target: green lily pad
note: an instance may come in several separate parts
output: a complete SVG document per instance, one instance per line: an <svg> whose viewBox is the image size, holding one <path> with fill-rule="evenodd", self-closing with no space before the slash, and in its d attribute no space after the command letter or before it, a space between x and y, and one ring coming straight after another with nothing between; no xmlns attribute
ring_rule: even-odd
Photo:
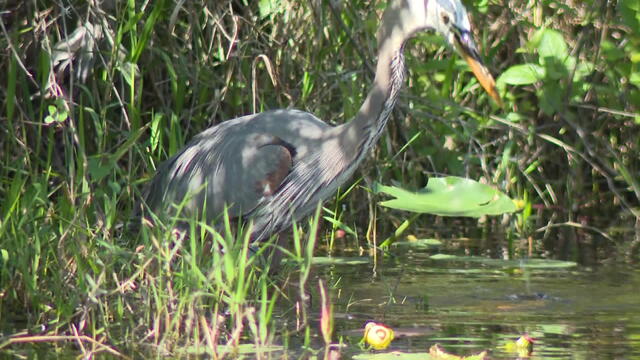
<svg viewBox="0 0 640 360"><path fill-rule="evenodd" d="M312 264L317 265L356 265L367 264L371 262L371 258L367 257L326 257L318 256L312 258Z"/></svg>
<svg viewBox="0 0 640 360"><path fill-rule="evenodd" d="M450 177L431 178L425 188L417 192L410 191L397 187L378 184L374 185L374 192L387 194L396 198L379 203L384 206L396 209L420 213L426 213L443 216L455 216L478 217L486 215L497 215L515 212L517 207L513 200L503 193L488 185L470 179L448 176Z"/></svg>
<svg viewBox="0 0 640 360"><path fill-rule="evenodd" d="M255 344L241 344L234 347L235 346L220 345L215 349L220 353L234 353L238 355L247 355L259 353L277 352L286 350L283 346L275 345L262 345L258 348ZM200 355L211 354L211 348L204 346L189 346L177 352L187 355Z"/></svg>
<svg viewBox="0 0 640 360"><path fill-rule="evenodd" d="M424 352L418 353L409 353L397 351L380 353L366 353L354 355L351 359L364 360L387 360L391 359L400 360L480 360L487 359L486 352L474 355L462 356L453 355L445 352L438 344L432 346L429 353Z"/></svg>
<svg viewBox="0 0 640 360"><path fill-rule="evenodd" d="M460 256L444 254L436 254L429 257L433 260L445 260L454 261L475 262L487 265L499 267L512 267L534 269L553 269L568 268L577 266L577 262L546 259L506 260L469 256Z"/></svg>
<svg viewBox="0 0 640 360"><path fill-rule="evenodd" d="M402 360L424 360L435 359L428 354L424 352L420 353L408 353L404 352L394 351L395 352L373 353L365 353L354 355L351 359L358 360L387 360L391 359Z"/></svg>
<svg viewBox="0 0 640 360"><path fill-rule="evenodd" d="M425 239L419 239L403 241L397 241L392 243L391 246L394 247L406 248L421 249L438 247L442 245L442 243L439 239L427 238Z"/></svg>

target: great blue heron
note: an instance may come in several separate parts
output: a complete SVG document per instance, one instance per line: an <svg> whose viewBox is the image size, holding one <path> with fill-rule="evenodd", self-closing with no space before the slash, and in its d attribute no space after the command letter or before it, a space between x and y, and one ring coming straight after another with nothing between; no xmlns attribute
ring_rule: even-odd
<svg viewBox="0 0 640 360"><path fill-rule="evenodd" d="M468 63L481 84L495 101L500 103L493 78L482 63L472 37L467 12L459 0L392 0L385 11L378 33L378 59L373 86L354 119L350 122L337 126L331 126L309 113L290 109L269 111L245 116L223 122L197 135L179 152L160 166L148 189L146 198L148 207L157 214L175 215L175 204L183 204L181 216L203 216L209 223L216 222L227 206L229 217L252 221L252 241L260 241L288 228L292 223L308 215L323 201L332 195L340 185L346 182L378 139L383 131L404 80L404 67L403 48L407 40L418 31L434 30L459 52Z"/></svg>

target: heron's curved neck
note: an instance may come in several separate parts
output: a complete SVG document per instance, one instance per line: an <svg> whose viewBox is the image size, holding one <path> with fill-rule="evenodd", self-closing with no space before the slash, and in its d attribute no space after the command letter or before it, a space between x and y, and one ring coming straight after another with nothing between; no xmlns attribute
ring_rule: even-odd
<svg viewBox="0 0 640 360"><path fill-rule="evenodd" d="M372 87L353 121L344 125L343 134L343 144L350 144L354 146L352 153L355 157L355 165L361 161L370 148L374 146L384 129L394 106L400 89L403 85L405 72L403 50L406 37L399 31L389 31L379 44L379 51L375 77Z"/></svg>

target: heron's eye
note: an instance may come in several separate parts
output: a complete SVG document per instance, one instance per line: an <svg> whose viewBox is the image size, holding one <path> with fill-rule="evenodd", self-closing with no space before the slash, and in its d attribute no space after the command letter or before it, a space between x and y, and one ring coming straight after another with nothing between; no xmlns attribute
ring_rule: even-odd
<svg viewBox="0 0 640 360"><path fill-rule="evenodd" d="M449 23L450 18L449 17L447 14L443 14L442 16L442 20L445 25L448 25Z"/></svg>

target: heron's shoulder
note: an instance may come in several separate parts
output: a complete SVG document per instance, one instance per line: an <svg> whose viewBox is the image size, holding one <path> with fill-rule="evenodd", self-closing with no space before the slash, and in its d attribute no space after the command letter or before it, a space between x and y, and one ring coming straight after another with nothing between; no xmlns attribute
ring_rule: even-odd
<svg viewBox="0 0 640 360"><path fill-rule="evenodd" d="M242 116L224 121L217 124L202 132L201 134L210 134L219 131L223 131L227 128L235 128L244 126L255 127L258 123L265 124L276 124L280 126L286 126L286 123L303 123L323 127L330 126L313 114L309 112L297 109L276 109Z"/></svg>
<svg viewBox="0 0 640 360"><path fill-rule="evenodd" d="M326 131L332 127L311 113L296 109L278 109L247 115L222 122L196 135L190 142L189 146L208 146L224 144L228 146L235 142L242 143L254 135L266 134L277 137L293 144L300 138L320 138Z"/></svg>
<svg viewBox="0 0 640 360"><path fill-rule="evenodd" d="M256 114L254 121L264 121L268 122L272 121L281 122L303 122L313 124L317 124L321 126L326 125L326 123L313 114L309 112L297 109L278 109L276 110L271 110Z"/></svg>

